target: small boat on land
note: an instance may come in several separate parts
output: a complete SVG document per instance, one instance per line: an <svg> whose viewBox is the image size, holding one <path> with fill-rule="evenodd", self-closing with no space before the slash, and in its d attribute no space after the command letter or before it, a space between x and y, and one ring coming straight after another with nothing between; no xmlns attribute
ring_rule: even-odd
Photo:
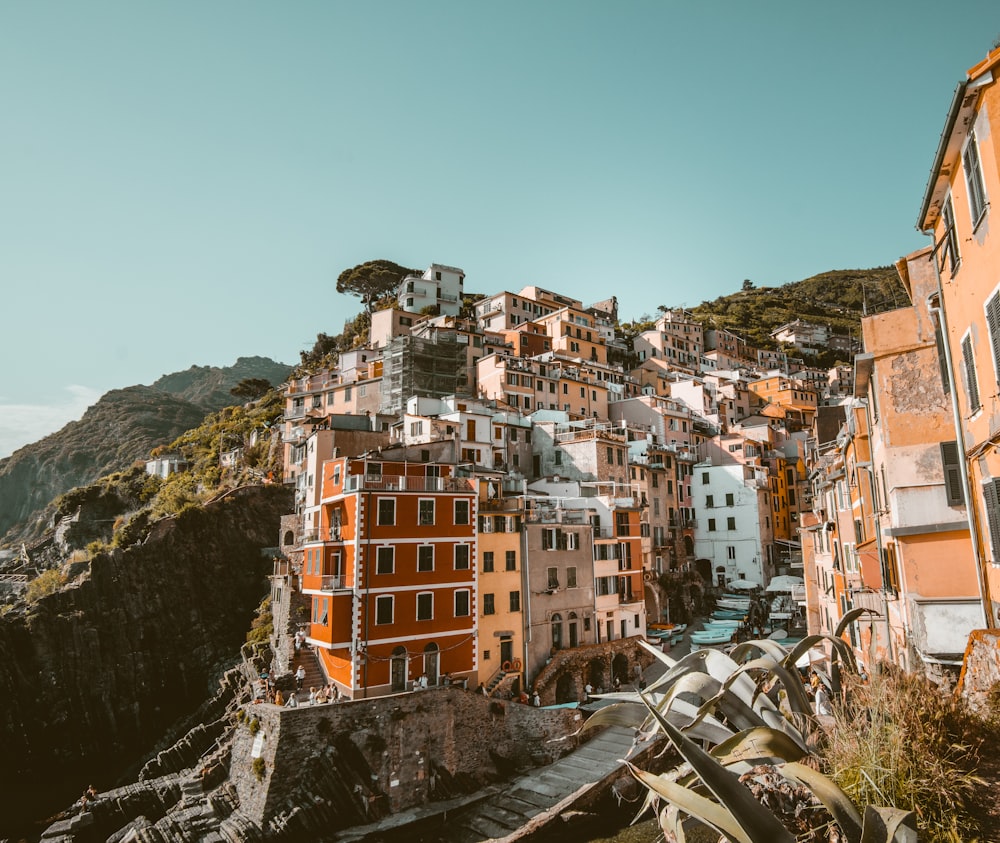
<svg viewBox="0 0 1000 843"><path fill-rule="evenodd" d="M724 644L728 643L732 640L735 630L714 631L710 630L693 633L690 637L691 644L706 645Z"/></svg>

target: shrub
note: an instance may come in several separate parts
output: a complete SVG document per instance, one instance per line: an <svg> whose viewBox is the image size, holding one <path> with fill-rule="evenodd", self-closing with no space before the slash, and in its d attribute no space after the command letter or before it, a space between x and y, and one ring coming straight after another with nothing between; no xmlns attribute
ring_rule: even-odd
<svg viewBox="0 0 1000 843"><path fill-rule="evenodd" d="M260 729L260 721L256 718L254 718L249 721L248 727L251 735L256 735Z"/></svg>
<svg viewBox="0 0 1000 843"><path fill-rule="evenodd" d="M265 598L258 608L256 616L246 637L247 642L253 644L259 644L268 642L273 632L273 617L270 608L270 598Z"/></svg>
<svg viewBox="0 0 1000 843"><path fill-rule="evenodd" d="M65 581L65 577L61 571L57 569L51 569L42 573L28 584L25 594L26 602L33 603L50 594L54 593L59 590Z"/></svg>
<svg viewBox="0 0 1000 843"><path fill-rule="evenodd" d="M252 769L258 781L263 781L266 766L263 758L259 757L252 760Z"/></svg>
<svg viewBox="0 0 1000 843"><path fill-rule="evenodd" d="M889 804L917 812L921 839L934 840L968 839L978 831L973 806L983 783L973 773L977 766L985 725L960 697L944 692L927 679L884 666L866 684L850 676L845 683L846 701L834 709L834 722L823 753L828 773L857 803Z"/></svg>

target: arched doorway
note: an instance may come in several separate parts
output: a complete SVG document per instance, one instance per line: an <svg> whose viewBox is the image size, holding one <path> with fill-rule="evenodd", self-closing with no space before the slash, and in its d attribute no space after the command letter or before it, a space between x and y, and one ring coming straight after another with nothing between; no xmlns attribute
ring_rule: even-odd
<svg viewBox="0 0 1000 843"><path fill-rule="evenodd" d="M623 653L619 653L612 659L612 685L617 680L625 685L629 680L629 670L628 659Z"/></svg>
<svg viewBox="0 0 1000 843"><path fill-rule="evenodd" d="M439 648L436 643L432 642L424 648L423 665L423 669L428 681L428 685L433 686L438 685L439 671Z"/></svg>
<svg viewBox="0 0 1000 843"><path fill-rule="evenodd" d="M702 558L695 560L695 569L698 574L706 583L711 584L713 580L712 575L712 565L711 560Z"/></svg>
<svg viewBox="0 0 1000 843"><path fill-rule="evenodd" d="M567 673L563 673L557 678L555 694L557 704L576 701L577 697L574 687L574 681L572 676Z"/></svg>
<svg viewBox="0 0 1000 843"><path fill-rule="evenodd" d="M606 690L605 663L603 659L595 658L590 660L587 666L587 681L595 690L599 689Z"/></svg>
<svg viewBox="0 0 1000 843"><path fill-rule="evenodd" d="M283 539L283 546L289 546L294 545L294 535L293 531L289 530L285 532Z"/></svg>
<svg viewBox="0 0 1000 843"><path fill-rule="evenodd" d="M401 692L406 690L407 670L407 652L405 648L401 646L397 646L392 653L390 662L391 674L391 690L394 692Z"/></svg>
<svg viewBox="0 0 1000 843"><path fill-rule="evenodd" d="M563 620L561 614L556 613L551 616L551 645L553 650L558 650L562 648L563 644Z"/></svg>
<svg viewBox="0 0 1000 843"><path fill-rule="evenodd" d="M579 645L577 616L575 612L570 612L568 616L569 647L574 648Z"/></svg>

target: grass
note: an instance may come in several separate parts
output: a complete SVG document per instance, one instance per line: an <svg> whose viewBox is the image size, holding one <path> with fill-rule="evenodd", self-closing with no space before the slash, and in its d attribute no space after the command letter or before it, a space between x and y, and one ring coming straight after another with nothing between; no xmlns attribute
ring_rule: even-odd
<svg viewBox="0 0 1000 843"><path fill-rule="evenodd" d="M977 802L985 783L976 774L984 740L990 731L986 723L960 698L944 691L925 678L886 667L864 683L852 676L845 681L846 698L843 704L834 706L834 722L822 751L828 773L857 804L891 805L916 812L922 841L953 841L973 839L981 833Z"/></svg>

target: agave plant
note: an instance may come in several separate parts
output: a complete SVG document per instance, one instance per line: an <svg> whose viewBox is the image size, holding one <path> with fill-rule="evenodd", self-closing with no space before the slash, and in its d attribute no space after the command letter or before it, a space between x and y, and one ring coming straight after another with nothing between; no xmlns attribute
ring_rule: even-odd
<svg viewBox="0 0 1000 843"><path fill-rule="evenodd" d="M809 636L790 651L771 640L750 641L737 646L729 655L713 649L697 650L676 662L652 646L647 649L667 665L667 671L644 692L608 694L615 703L599 710L585 723L585 728L614 724L636 727L640 733L664 732L685 762L663 775L631 767L634 776L648 788L641 814L664 803L658 818L667 837L684 843L692 824L710 827L724 839L738 843L793 843L808 840L854 843L909 843L917 839L914 813L890 808L866 807L863 813L834 782L811 767L808 746L813 732L818 728L795 664L800 657L818 644L829 643L837 663L856 670L853 652L839 636ZM785 712L760 688L772 680L785 691ZM838 682L836 669L831 670L831 684Z"/></svg>

